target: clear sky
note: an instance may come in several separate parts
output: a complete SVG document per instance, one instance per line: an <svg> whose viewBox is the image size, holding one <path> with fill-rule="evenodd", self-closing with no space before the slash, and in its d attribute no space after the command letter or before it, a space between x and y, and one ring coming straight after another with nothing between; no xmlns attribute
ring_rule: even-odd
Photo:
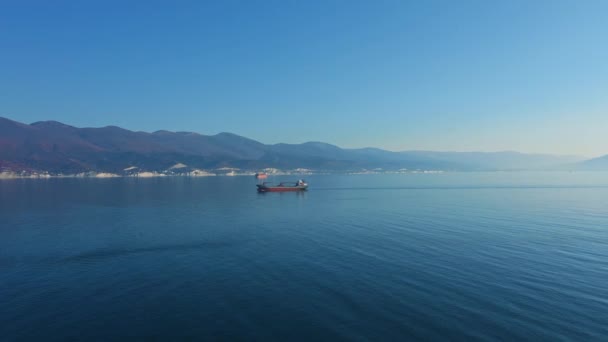
<svg viewBox="0 0 608 342"><path fill-rule="evenodd" d="M0 116L28 123L53 119L77 126L116 125L135 130L184 130L210 134L229 131L267 143L285 142L324 141L346 147L374 146L393 150L421 149L459 151L485 151L510 150L593 156L608 154L608 0L406 1L371 0L313 1L147 1L58 1L0 0Z"/></svg>

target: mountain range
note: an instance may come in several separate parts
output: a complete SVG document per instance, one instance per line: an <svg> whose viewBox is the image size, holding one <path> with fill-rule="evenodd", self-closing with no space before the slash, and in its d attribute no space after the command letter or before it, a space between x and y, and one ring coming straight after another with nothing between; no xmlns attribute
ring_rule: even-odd
<svg viewBox="0 0 608 342"><path fill-rule="evenodd" d="M306 168L321 171L355 171L376 169L389 170L403 170L483 171L514 170L583 169L596 170L608 169L608 156L587 160L573 156L561 156L512 152L450 152L412 151L394 152L373 148L347 149L320 142L310 142L299 144L266 144L231 133L221 133L214 135L206 135L190 132L157 131L152 133L129 130L114 126L98 128L79 128L54 121L44 121L26 124L0 117L0 171L45 171L53 173L76 173L90 171L119 173L128 168L134 166L141 170L157 171L166 170L177 164L200 169L214 169L226 167L254 170L269 167L284 169Z"/></svg>

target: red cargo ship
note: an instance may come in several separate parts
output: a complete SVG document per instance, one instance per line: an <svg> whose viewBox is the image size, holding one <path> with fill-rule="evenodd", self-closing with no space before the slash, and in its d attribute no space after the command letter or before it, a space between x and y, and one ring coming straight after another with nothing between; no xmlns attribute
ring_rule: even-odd
<svg viewBox="0 0 608 342"><path fill-rule="evenodd" d="M309 185L303 180L299 180L298 182L293 183L289 182L287 183L283 182L277 185L273 185L266 182L261 184L257 184L257 188L258 192L276 192L299 191L305 191Z"/></svg>

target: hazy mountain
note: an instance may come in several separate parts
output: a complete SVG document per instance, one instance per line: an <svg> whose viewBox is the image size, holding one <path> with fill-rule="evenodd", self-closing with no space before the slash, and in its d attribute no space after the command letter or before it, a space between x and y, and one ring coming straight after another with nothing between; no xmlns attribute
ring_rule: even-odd
<svg viewBox="0 0 608 342"><path fill-rule="evenodd" d="M608 155L588 160L583 162L578 165L578 169L595 171L596 170L603 170L608 171Z"/></svg>
<svg viewBox="0 0 608 342"><path fill-rule="evenodd" d="M494 152L441 152L416 151L412 152L403 152L403 155L414 156L421 160L433 160L444 165L443 168L448 168L452 167L460 169L475 170L529 170L560 169L571 163L578 162L582 159L575 156L559 156L544 154L526 154L512 151Z"/></svg>
<svg viewBox="0 0 608 342"><path fill-rule="evenodd" d="M165 170L179 163L195 168L235 167L249 169L272 167L288 169L299 168L332 171L371 169L380 168L386 170L411 169L442 170L510 170L552 169L578 162L580 158L535 154L525 154L514 152L442 152L420 151L393 152L374 148L346 149L320 142L309 142L301 144L282 144L268 145L230 133L222 133L215 135L202 135L197 133L160 131L150 133L132 131L113 126L98 128L78 128L53 121L37 122L29 125L0 117L0 168L12 170L32 170L70 173L88 171L120 172L126 168L136 166L142 170ZM608 161L599 159L585 162L589 165L599 165Z"/></svg>

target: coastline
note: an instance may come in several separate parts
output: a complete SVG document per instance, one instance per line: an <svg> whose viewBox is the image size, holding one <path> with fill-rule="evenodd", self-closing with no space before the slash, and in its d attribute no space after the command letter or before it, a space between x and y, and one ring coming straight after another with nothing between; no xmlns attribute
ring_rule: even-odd
<svg viewBox="0 0 608 342"><path fill-rule="evenodd" d="M120 174L108 172L85 172L74 174L54 174L47 172L0 172L0 180L17 179L40 179L63 178L93 178L97 179L120 178L148 178L171 177L225 177L246 176L250 177L255 176L256 172L252 171L221 173L198 170L181 173L167 172L147 171L125 174ZM329 171L314 171L310 170L306 172L298 172L282 171L271 173L272 176L284 176L295 175L299 176L329 174L362 175L391 174L441 174L447 172L442 170L415 170L383 171L373 170L333 172Z"/></svg>

